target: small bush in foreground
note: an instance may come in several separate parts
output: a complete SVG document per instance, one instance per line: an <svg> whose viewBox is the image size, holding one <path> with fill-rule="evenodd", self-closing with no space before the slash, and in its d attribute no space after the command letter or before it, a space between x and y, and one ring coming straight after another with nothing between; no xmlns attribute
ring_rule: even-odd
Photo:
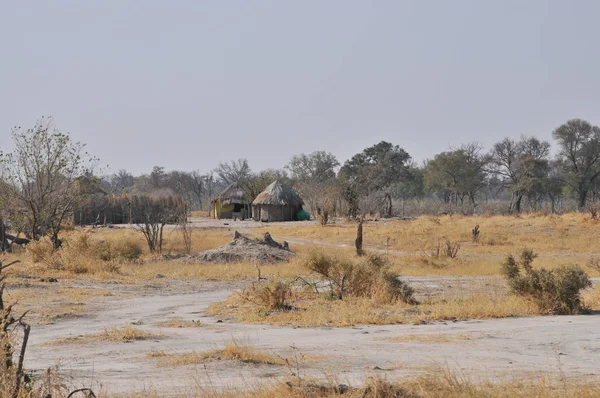
<svg viewBox="0 0 600 398"><path fill-rule="evenodd" d="M319 252L313 252L306 258L304 265L307 269L325 280L330 290L332 297L342 299L346 296L374 298L381 302L388 303L401 300L407 303L414 303L414 290L389 270L389 266L386 260L379 256L371 255L358 259L351 259L338 257Z"/></svg>
<svg viewBox="0 0 600 398"><path fill-rule="evenodd" d="M581 290L592 286L589 276L577 265L561 266L552 270L547 270L543 268L538 270L533 268L532 263L537 256L531 249L524 249L518 261L510 254L502 265L501 272L505 277L512 292L518 295L532 299L536 304L542 313L553 314L578 314L581 310Z"/></svg>
<svg viewBox="0 0 600 398"><path fill-rule="evenodd" d="M287 301L291 294L291 289L290 284L287 284L281 281L271 281L265 284L261 283L254 283L244 290L241 294L243 298L263 308L270 310L286 310L292 308L288 305Z"/></svg>

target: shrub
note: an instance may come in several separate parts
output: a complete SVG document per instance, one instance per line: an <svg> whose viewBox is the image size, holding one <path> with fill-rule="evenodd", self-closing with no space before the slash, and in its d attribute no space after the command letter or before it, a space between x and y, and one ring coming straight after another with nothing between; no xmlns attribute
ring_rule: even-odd
<svg viewBox="0 0 600 398"><path fill-rule="evenodd" d="M46 259L53 254L54 250L52 243L49 238L45 237L37 241L31 241L26 247L26 253L33 263L38 263L42 262Z"/></svg>
<svg viewBox="0 0 600 398"><path fill-rule="evenodd" d="M438 258L442 256L453 259L457 257L460 247L460 243L451 241L447 238L438 241L438 245L435 258Z"/></svg>
<svg viewBox="0 0 600 398"><path fill-rule="evenodd" d="M94 249L96 258L97 258L103 261L113 261L118 260L133 261L139 259L142 254L142 246L136 241L129 239L124 239L117 242L107 241L101 241L96 244Z"/></svg>
<svg viewBox="0 0 600 398"><path fill-rule="evenodd" d="M118 253L120 258L124 260L131 261L136 260L140 258L143 252L142 245L138 242L132 239L124 239L119 241L116 245L116 250Z"/></svg>
<svg viewBox="0 0 600 398"><path fill-rule="evenodd" d="M113 273L119 272L119 262L136 260L142 255L142 246L134 240L127 239L116 242L110 241L94 241L88 233L82 233L71 237L66 241L62 248L58 250L54 249L51 241L47 238L31 242L27 248L27 253L33 263L43 263L51 270L64 270L78 274L86 273L93 269Z"/></svg>
<svg viewBox="0 0 600 398"><path fill-rule="evenodd" d="M533 269L532 264L537 255L531 249L524 249L518 261L510 254L502 265L501 272L505 277L512 292L518 295L532 299L543 313L552 314L575 314L581 312L581 291L586 288L591 287L591 281L589 277L579 266L573 265L559 267L553 270L539 269Z"/></svg>
<svg viewBox="0 0 600 398"><path fill-rule="evenodd" d="M400 300L409 303L414 301L413 296L414 290L390 271L387 261L383 257L375 255L370 255L357 259L342 258L328 255L322 252L312 252L304 262L305 267L320 277L324 278L331 292L332 297L341 299L345 296L364 297L373 298L383 302L392 302Z"/></svg>
<svg viewBox="0 0 600 398"><path fill-rule="evenodd" d="M291 286L281 281L272 281L267 283L254 283L244 290L241 294L243 298L263 308L270 310L288 310L292 308L287 301L291 294Z"/></svg>

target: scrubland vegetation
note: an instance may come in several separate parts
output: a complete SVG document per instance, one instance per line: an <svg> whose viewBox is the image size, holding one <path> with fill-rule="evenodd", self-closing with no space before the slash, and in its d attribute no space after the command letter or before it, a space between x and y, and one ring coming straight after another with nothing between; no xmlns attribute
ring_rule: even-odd
<svg viewBox="0 0 600 398"><path fill-rule="evenodd" d="M32 130L15 132L16 152L0 156L0 244L6 261L19 260L1 273L9 289L0 288L1 341L0 396L31 398L66 395L66 387L49 372L46 378L30 382L17 350L15 326L43 325L91 312L95 300L123 297L129 293L112 285L166 287L171 281L226 281L239 290L208 308L219 320L298 327L341 327L361 325L409 324L540 315L584 314L600 311L600 288L589 278L600 276L600 263L596 248L600 222L596 205L600 130L581 120L571 120L554 130L559 152L557 160L549 159L549 144L532 137L498 142L486 155L475 143L436 155L423 167L416 166L408 153L398 146L383 141L357 154L343 164L325 151L293 157L286 171L272 170L253 173L245 159L219 165L213 174L166 172L158 166L148 175L135 178L123 170L109 178L95 175L94 158L83 153L83 147L42 120ZM271 224L240 229L248 237L262 236L267 231L281 241L287 241L295 254L288 263L264 264L254 261L235 263L201 263L186 260L188 254L216 248L231 240L234 231L220 227L194 228L187 215L203 215L219 190L233 181L242 184L248 196L254 196L275 178L285 179L300 191L319 223ZM544 378L473 383L458 372L439 369L405 380L388 380L367 375L363 384L355 387L295 377L233 392L194 390L191 396L304 397L321 396L402 397L502 397L517 394L543 397L599 395L597 381ZM235 341L217 350L176 352L153 351L146 357L160 367L189 366L224 360L256 365L291 366L288 359ZM117 228L79 227L69 221L101 192L122 195L119 204L135 205L128 215L130 224ZM55 345L140 342L161 339L163 335L126 325L51 341ZM155 325L183 333L203 331L203 322L171 318ZM432 343L456 343L470 338L457 336L429 338ZM446 277L435 288L426 286L415 277ZM362 247L354 249L357 216L360 220ZM396 342L420 341L417 335L396 336Z"/></svg>

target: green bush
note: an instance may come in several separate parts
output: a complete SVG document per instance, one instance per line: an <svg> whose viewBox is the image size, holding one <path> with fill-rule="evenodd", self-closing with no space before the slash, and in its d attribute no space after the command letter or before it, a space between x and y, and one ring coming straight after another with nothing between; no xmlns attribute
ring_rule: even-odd
<svg viewBox="0 0 600 398"><path fill-rule="evenodd" d="M409 303L414 302L414 290L389 270L389 265L383 257L375 255L370 255L357 259L352 259L328 255L322 252L313 252L304 260L304 267L325 280L330 290L331 297L341 299L346 296L374 298L381 302L389 303L400 300Z"/></svg>
<svg viewBox="0 0 600 398"><path fill-rule="evenodd" d="M591 281L588 275L577 265L561 266L552 270L542 269L533 269L532 264L537 255L531 249L524 249L518 261L510 254L502 265L501 272L505 277L512 292L516 294L534 300L541 312L549 314L577 314L582 310L581 301L581 291L586 288L591 287Z"/></svg>

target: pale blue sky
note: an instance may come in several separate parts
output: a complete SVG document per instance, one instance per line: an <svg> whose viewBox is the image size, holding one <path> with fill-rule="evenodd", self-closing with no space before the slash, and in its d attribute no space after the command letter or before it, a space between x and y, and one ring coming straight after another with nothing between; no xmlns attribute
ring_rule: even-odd
<svg viewBox="0 0 600 398"><path fill-rule="evenodd" d="M148 172L154 164L172 169L208 171L221 161L247 157L253 169L284 166L292 155L315 150L331 151L342 160L383 139L401 145L418 161L462 143L479 140L486 148L503 137L533 134L550 140L552 129L568 119L578 116L600 124L600 1L506 1L220 1L88 0L18 1L0 0L0 145L6 149L11 125L32 126L39 115L53 115L57 126L87 144L90 151L114 169L125 168L135 173Z"/></svg>

